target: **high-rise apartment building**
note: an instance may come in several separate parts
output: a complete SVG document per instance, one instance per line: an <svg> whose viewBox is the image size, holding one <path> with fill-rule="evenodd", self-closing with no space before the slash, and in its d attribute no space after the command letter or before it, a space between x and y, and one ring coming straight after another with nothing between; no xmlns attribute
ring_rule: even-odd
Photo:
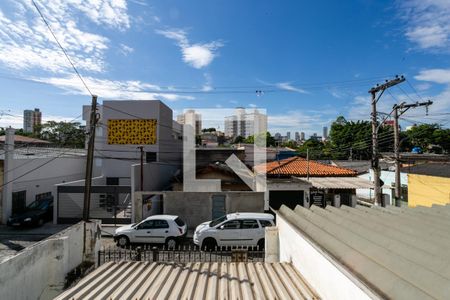
<svg viewBox="0 0 450 300"><path fill-rule="evenodd" d="M300 141L300 133L299 132L295 132L295 140L296 142Z"/></svg>
<svg viewBox="0 0 450 300"><path fill-rule="evenodd" d="M23 121L23 128L24 132L33 133L36 127L37 126L41 125L42 119L42 114L38 108L33 109L35 110L24 110Z"/></svg>
<svg viewBox="0 0 450 300"><path fill-rule="evenodd" d="M235 114L230 116L225 117L225 136L233 138L239 136L245 137L246 138L256 133L263 132L267 132L267 115L260 113L256 108L250 112L246 112L245 108L239 107L235 109Z"/></svg>
<svg viewBox="0 0 450 300"><path fill-rule="evenodd" d="M323 128L322 140L324 141L328 140L328 129L325 125Z"/></svg>
<svg viewBox="0 0 450 300"><path fill-rule="evenodd" d="M305 134L306 133L302 132L300 134L300 139L303 141L305 141Z"/></svg>
<svg viewBox="0 0 450 300"><path fill-rule="evenodd" d="M195 112L195 110L188 110L184 112L184 114L177 115L177 122L181 124L185 124L190 125L194 128L195 128L195 132L196 136L201 134L202 126L202 119L201 114Z"/></svg>
<svg viewBox="0 0 450 300"><path fill-rule="evenodd" d="M286 135L286 137L287 141L291 140L291 133L288 131Z"/></svg>

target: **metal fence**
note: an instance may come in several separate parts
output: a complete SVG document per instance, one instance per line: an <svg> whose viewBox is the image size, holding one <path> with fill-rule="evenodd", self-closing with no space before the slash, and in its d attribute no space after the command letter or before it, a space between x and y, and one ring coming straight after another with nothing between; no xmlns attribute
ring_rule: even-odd
<svg viewBox="0 0 450 300"><path fill-rule="evenodd" d="M257 247L218 247L210 251L202 251L197 247L179 247L175 249L170 249L145 246L122 248L118 247L110 247L102 248L98 253L98 265L108 262L129 261L167 262L177 262L181 263L196 262L264 262L265 252Z"/></svg>

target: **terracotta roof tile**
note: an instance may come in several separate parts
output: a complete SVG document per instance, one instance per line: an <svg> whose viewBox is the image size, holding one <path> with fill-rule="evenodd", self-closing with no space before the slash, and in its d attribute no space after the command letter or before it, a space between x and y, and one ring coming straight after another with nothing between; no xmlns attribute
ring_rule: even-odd
<svg viewBox="0 0 450 300"><path fill-rule="evenodd" d="M259 172L263 172L267 170L267 177L286 176L295 176L306 177L308 172L308 162L306 159L299 157L292 157L282 160L278 161L270 162L266 164L255 166L255 171ZM309 176L314 177L328 177L351 176L357 176L357 172L353 170L335 166L325 164L310 160L309 163Z"/></svg>

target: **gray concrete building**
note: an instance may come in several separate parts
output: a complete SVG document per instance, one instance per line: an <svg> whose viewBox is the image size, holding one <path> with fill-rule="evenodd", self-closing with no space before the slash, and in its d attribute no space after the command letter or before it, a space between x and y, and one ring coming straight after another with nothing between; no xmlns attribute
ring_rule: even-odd
<svg viewBox="0 0 450 300"><path fill-rule="evenodd" d="M36 126L40 126L42 122L42 114L39 109L40 108L36 108L33 110L24 110L23 117L23 128L24 132L31 133L35 130Z"/></svg>

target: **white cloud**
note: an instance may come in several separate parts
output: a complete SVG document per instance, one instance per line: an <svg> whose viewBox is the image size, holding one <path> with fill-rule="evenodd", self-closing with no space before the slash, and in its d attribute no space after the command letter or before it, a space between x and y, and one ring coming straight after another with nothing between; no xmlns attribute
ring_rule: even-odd
<svg viewBox="0 0 450 300"><path fill-rule="evenodd" d="M416 85L417 90L422 91L428 90L431 86L431 84L427 83L423 83Z"/></svg>
<svg viewBox="0 0 450 300"><path fill-rule="evenodd" d="M178 45L181 49L183 60L184 62L193 67L199 69L203 68L211 64L215 57L217 57L217 50L224 45L222 42L218 40L207 43L199 43L191 44L188 39L186 31L179 29L171 29L167 30L156 30L156 33L165 36L165 37L176 41Z"/></svg>
<svg viewBox="0 0 450 300"><path fill-rule="evenodd" d="M417 80L431 82L443 84L450 84L450 69L427 69L429 70L424 70L420 71L420 73L414 77Z"/></svg>
<svg viewBox="0 0 450 300"><path fill-rule="evenodd" d="M134 50L133 48L121 43L119 46L119 51L125 56L127 56L135 51Z"/></svg>
<svg viewBox="0 0 450 300"><path fill-rule="evenodd" d="M202 91L208 92L206 91L212 91L213 89L212 82L212 78L211 74L207 73L204 73L205 83L202 87Z"/></svg>
<svg viewBox="0 0 450 300"><path fill-rule="evenodd" d="M405 21L406 25L405 34L408 39L422 49L433 50L439 50L448 51L450 44L450 1L444 0L412 0L408 1L398 1L400 17Z"/></svg>
<svg viewBox="0 0 450 300"><path fill-rule="evenodd" d="M445 86L444 90L440 93L434 96L430 97L434 104L430 106L429 111L438 113L450 109L450 69L429 69L427 70L423 70L419 72L419 74L414 77L417 80L427 82L424 84L435 83L440 84L444 84Z"/></svg>
<svg viewBox="0 0 450 300"><path fill-rule="evenodd" d="M257 105L252 103L251 102L248 106L252 108L257 108Z"/></svg>
<svg viewBox="0 0 450 300"><path fill-rule="evenodd" d="M279 88L285 90L299 93L308 94L308 92L303 89L296 87L292 86L291 83L287 82L280 82L282 83L278 83L274 84Z"/></svg>
<svg viewBox="0 0 450 300"><path fill-rule="evenodd" d="M102 72L106 69L105 52L108 48L109 38L80 29L79 20L83 17L99 25L120 30L124 30L130 27L130 23L125 0L40 0L37 4L59 41L79 70L90 72ZM18 0L15 4L15 11L12 12L13 18L7 17L0 8L0 63L9 68L17 70L31 70L36 69L56 73L65 73L72 72L71 67L58 45L37 12L31 1L25 0Z"/></svg>
<svg viewBox="0 0 450 300"><path fill-rule="evenodd" d="M17 129L19 128L23 128L23 117L21 114L21 112L17 111L12 112L8 111L9 112L0 112L0 127L8 127L10 126ZM61 116L57 115L48 115L44 113L42 117L42 122L44 123L50 121L55 121L59 122L63 121L67 122L72 121L82 121L80 120L76 120L72 117Z"/></svg>
<svg viewBox="0 0 450 300"><path fill-rule="evenodd" d="M130 28L130 18L127 11L127 4L125 0L40 0L38 4L42 11L43 9L53 16L58 16L58 19L64 20L68 17L72 18L76 11L82 12L86 16L93 22L99 25L104 25L108 27L124 30ZM21 0L27 2L32 2L25 0ZM31 3L27 5L31 7Z"/></svg>
<svg viewBox="0 0 450 300"><path fill-rule="evenodd" d="M291 131L291 137L295 131L304 132L309 135L310 135L328 123L322 118L324 117L320 114L314 114L307 111L290 111L283 114L268 114L268 125L269 131L273 133L278 132L282 133L284 135L287 131Z"/></svg>
<svg viewBox="0 0 450 300"><path fill-rule="evenodd" d="M159 86L139 81L121 81L95 78L91 77L85 77L84 80L94 94L100 95L104 99L123 99L144 100L161 99L169 101L186 100L191 100L195 99L193 96L181 95L163 90ZM34 78L34 81L50 84L66 91L70 94L81 95L89 95L80 81L80 79L74 75L66 77Z"/></svg>

